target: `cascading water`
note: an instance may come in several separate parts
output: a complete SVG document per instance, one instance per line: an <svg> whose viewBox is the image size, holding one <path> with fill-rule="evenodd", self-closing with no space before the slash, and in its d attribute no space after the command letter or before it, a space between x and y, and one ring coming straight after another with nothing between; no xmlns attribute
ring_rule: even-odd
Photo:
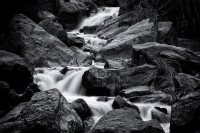
<svg viewBox="0 0 200 133"><path fill-rule="evenodd" d="M70 70L65 74L64 75L60 73L61 68L38 68L36 69L36 73L34 76L34 82L37 83L42 91L48 90L53 88L57 88L70 103L79 98L81 98L85 100L91 109L93 113L93 117L92 118L94 122L94 124L98 121L100 117L107 113L107 112L112 110L112 104L113 100L109 100L108 102L101 102L97 101L97 97L89 97L85 96L85 91L81 84L82 80L82 76L85 71L89 69L89 67L83 67L81 68L69 68L72 70ZM100 25L108 16L114 17L118 16L119 8L108 8L106 7L94 16L87 18L81 23L77 29L69 33L75 34L85 39L86 44L95 45L101 45L105 46L107 41L99 38L95 35L78 33L80 29L86 26ZM163 107L166 108L169 115L171 111L171 107L169 106L162 105L158 103L150 104L139 103L135 103L135 105L139 108L141 116L144 121L150 120L152 119L152 115L151 113L155 106L159 107ZM165 131L167 133L169 133L169 123L162 123L161 125ZM99 67L103 68L103 65Z"/></svg>
<svg viewBox="0 0 200 133"><path fill-rule="evenodd" d="M79 25L76 29L68 33L70 33L75 34L80 37L84 38L86 44L88 44L94 46L98 45L105 46L107 41L107 40L102 39L98 38L96 34L87 34L79 33L79 30L83 28L85 26L99 26L104 23L104 21L105 19L110 17L111 18L116 18L114 17L118 16L119 11L119 7L106 7L102 8L99 8L99 12L95 15L84 19Z"/></svg>
<svg viewBox="0 0 200 133"><path fill-rule="evenodd" d="M72 68L76 70L73 70L69 71L64 75L60 73L60 68L53 68L49 69L45 68L38 68L34 71L36 71L36 74L34 76L34 82L39 85L39 88L43 91L45 91L53 88L57 88L62 94L70 103L79 98L81 98L85 100L88 105L91 109L93 113L93 117L94 123L96 123L100 117L109 111L112 110L112 105L111 107L112 101L105 102L101 102L97 101L97 97L88 97L84 96L85 94L84 88L83 88L81 84L82 78L83 73L90 68L86 67L84 68Z"/></svg>
<svg viewBox="0 0 200 133"><path fill-rule="evenodd" d="M97 97L89 97L85 96L85 92L84 89L81 84L82 80L82 76L85 71L89 69L89 67L84 67L80 68L70 68L74 70L70 70L64 75L60 73L61 68L53 68L49 69L45 68L39 68L35 69L36 73L34 76L34 82L38 84L40 89L43 91L45 91L53 88L57 88L62 94L70 103L79 98L81 98L85 100L91 109L93 113L93 117L92 118L95 124L99 119L102 116L113 109L111 105L112 105L113 100L109 100L108 102L101 102L97 101ZM149 104L139 103L134 104L139 108L141 116L144 121L147 121L152 119L151 111L153 110L155 106L159 107L166 108L168 113L170 113L172 109L168 106L159 104L160 103ZM169 123L163 123L165 124L161 124L166 133L169 133Z"/></svg>
<svg viewBox="0 0 200 133"><path fill-rule="evenodd" d="M106 19L109 17L114 18L117 16L118 16L119 11L119 7L103 7L105 8L101 8L97 9L99 10L97 14L93 16L87 18L82 21L74 32L77 31L78 31L84 27L85 26L97 26L101 25L104 21Z"/></svg>

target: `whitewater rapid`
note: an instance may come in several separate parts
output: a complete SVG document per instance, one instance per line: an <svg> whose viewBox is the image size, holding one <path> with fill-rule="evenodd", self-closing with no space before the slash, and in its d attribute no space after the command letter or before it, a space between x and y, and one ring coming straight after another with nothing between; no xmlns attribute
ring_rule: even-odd
<svg viewBox="0 0 200 133"><path fill-rule="evenodd" d="M62 68L58 67L59 68L39 68L35 69L36 73L34 76L34 82L39 85L39 88L43 91L45 91L53 88L57 88L67 100L70 104L71 103L75 100L80 98L84 99L92 111L93 115L92 118L94 122L94 124L105 114L109 111L110 111L114 108L112 108L113 98L107 102L103 102L97 101L97 97L91 97L85 96L85 90L82 86L81 84L82 80L82 75L83 75L85 71L89 69L89 67L84 67L80 68L76 67L69 67L69 71L65 74L61 74L61 72L60 72ZM152 104L136 103L135 105L139 107L141 118L145 121L151 120L152 118L151 112L154 108L156 106L163 107L161 108L166 108L170 114L171 110L170 106L164 105L157 103ZM166 133L169 133L169 123L163 123L165 124L161 124Z"/></svg>
<svg viewBox="0 0 200 133"><path fill-rule="evenodd" d="M66 74L61 74L62 67L57 67L53 68L36 68L35 70L36 72L34 76L34 82L40 86L38 87L42 90L40 91L45 91L53 88L57 88L67 100L70 103L77 99L81 98L84 99L92 111L93 115L92 118L94 122L94 124L105 114L113 109L112 105L114 98L109 98L111 99L107 102L103 102L97 101L97 97L91 97L85 96L86 92L81 83L82 81L82 74L90 68L88 67L69 67L68 66L69 70ZM103 24L105 19L109 17L116 18L114 17L118 16L119 8L117 7L106 7L102 9L99 9L99 13L83 20L77 28L76 30L70 32L71 34L75 34L80 37L84 38L86 44L95 46L96 45L100 45L105 46L107 41L108 40L101 39L96 36L98 35L92 34L87 34L79 33L79 30L85 26L90 26L99 25ZM149 104L139 103L135 103L135 105L139 107L141 117L145 121L151 120L152 116L151 111L154 110L155 105L157 107L166 108L168 113L170 114L171 110L171 106L163 105L159 103ZM166 133L169 133L169 123L162 123L161 125ZM100 63L96 62L98 63L93 62L93 65L97 67L104 68L104 64Z"/></svg>

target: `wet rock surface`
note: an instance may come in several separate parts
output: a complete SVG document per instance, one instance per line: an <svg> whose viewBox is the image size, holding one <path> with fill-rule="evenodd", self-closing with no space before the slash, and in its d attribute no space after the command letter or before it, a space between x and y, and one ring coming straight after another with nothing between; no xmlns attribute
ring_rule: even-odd
<svg viewBox="0 0 200 133"><path fill-rule="evenodd" d="M147 121L147 122L142 121L142 120L137 110L132 108L124 107L126 108L117 109L109 112L101 118L90 132L91 133L104 133L108 132L112 133L125 132L130 132L147 133L153 132L156 133L164 133L163 129L162 128L156 120Z"/></svg>
<svg viewBox="0 0 200 133"><path fill-rule="evenodd" d="M104 47L103 48L100 52L104 58L109 59L115 60L118 58L128 59L132 58L130 56L132 53L132 49L131 51L132 46L136 45L137 44L142 44L146 42L150 42L153 41L153 36L151 28L152 28L153 24L154 23L149 23L149 19L146 19L130 27L116 36L114 36L110 42ZM161 39L157 42L162 43L166 43L172 45L176 45L177 43L177 38L175 30L173 27L171 22L163 22L159 23L159 35L160 35L159 39Z"/></svg>
<svg viewBox="0 0 200 133"><path fill-rule="evenodd" d="M88 117L91 116L91 111L89 107L86 102L82 99L78 99L76 100L71 103L71 107L75 110L82 120L84 120Z"/></svg>
<svg viewBox="0 0 200 133"><path fill-rule="evenodd" d="M113 93L117 92L125 88L127 88L133 86L144 85L148 83L154 76L153 76L157 71L156 67L151 65L144 65L142 66L124 69L117 70L103 69L98 68L94 67L85 72L83 76L82 84L86 89L91 90L92 90L97 93L100 92L104 93L108 92Z"/></svg>
<svg viewBox="0 0 200 133"><path fill-rule="evenodd" d="M189 50L181 47L178 47L170 45L156 43L152 42L142 44L134 45L133 48L132 60L135 61L132 63L138 64L136 65L141 64L142 61L145 60L154 64L161 65L161 62L166 62L166 64L170 64L174 69L179 70L181 67L182 72L187 73L193 75L199 72L200 59L196 54ZM178 63L180 67L178 69L178 67L173 61L179 62Z"/></svg>
<svg viewBox="0 0 200 133"><path fill-rule="evenodd" d="M6 35L3 46L0 48L6 50L21 56L28 60L31 64L32 66L39 67L49 66L68 65L72 63L73 61L73 54L74 54L65 44L55 37L47 33L46 31L31 20L25 16L21 14L14 16L9 26L8 32Z"/></svg>
<svg viewBox="0 0 200 133"><path fill-rule="evenodd" d="M171 118L170 123L170 129L171 133L186 133L190 132L191 133L195 133L200 131L199 125L200 120L199 122L200 116L199 112L200 106L199 102L200 100L200 96L199 98L200 92L198 91L193 93L192 93L180 99L177 103L172 106Z"/></svg>
<svg viewBox="0 0 200 133"><path fill-rule="evenodd" d="M75 59L78 67L79 66L88 66L92 65L93 54L92 56L92 54L88 54L84 52L80 49L74 46L70 47L70 48L75 54Z"/></svg>
<svg viewBox="0 0 200 133"><path fill-rule="evenodd" d="M33 66L25 59L15 54L1 50L0 51L0 81L3 81L7 83L11 88L16 90L19 93L25 92L24 91L29 84L33 82L33 78L32 74L33 70Z"/></svg>
<svg viewBox="0 0 200 133"><path fill-rule="evenodd" d="M39 133L46 132L52 133L55 132L70 132L68 133L76 132L80 132L83 130L83 126L82 122L80 118L77 114L72 108L67 101L57 89L50 89L52 90L37 93L34 95L29 103L24 103L17 106L14 110L10 112L2 118L0 120L1 124L0 125L0 132L7 132L11 133L18 132L41 132Z"/></svg>

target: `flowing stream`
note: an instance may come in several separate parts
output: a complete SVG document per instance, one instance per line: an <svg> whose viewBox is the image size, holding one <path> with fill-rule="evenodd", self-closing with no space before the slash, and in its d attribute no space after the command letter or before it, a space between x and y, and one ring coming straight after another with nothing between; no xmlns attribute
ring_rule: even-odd
<svg viewBox="0 0 200 133"><path fill-rule="evenodd" d="M93 114L92 118L94 122L94 124L105 114L113 109L112 107L112 103L114 99L115 98L109 98L111 99L107 102L101 102L97 101L97 97L91 97L85 96L85 90L82 86L81 84L82 80L82 76L85 71L89 69L89 67L78 67L80 68L73 67L69 67L70 70L65 74L64 75L60 73L61 67L58 67L54 68L39 68L35 69L36 73L34 76L34 82L38 84L41 90L44 91L54 88L57 88L70 103L79 98L81 98L85 100L91 109L93 113ZM72 33L84 38L86 43L89 42L94 45L98 45L102 43L104 45L106 44L106 40L100 39L95 35L87 34L86 35L78 33L79 30L85 26L101 25L100 24L109 16L114 17L118 16L119 8L107 8L107 7L102 10L102 9L95 15L91 17L87 18L81 23L77 29L71 32ZM154 106L166 108L168 113L170 114L171 112L171 108L170 106L162 105L158 103L150 104L139 103L135 103L135 105L139 107L141 117L144 121L151 120L152 116L151 111L154 110ZM162 123L161 125L165 131L167 133L169 133L169 123ZM103 69L103 66L99 66L102 67Z"/></svg>

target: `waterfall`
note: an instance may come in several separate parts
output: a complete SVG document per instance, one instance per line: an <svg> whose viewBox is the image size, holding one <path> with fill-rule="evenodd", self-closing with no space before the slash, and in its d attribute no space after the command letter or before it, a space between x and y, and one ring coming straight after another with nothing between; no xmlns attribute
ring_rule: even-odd
<svg viewBox="0 0 200 133"><path fill-rule="evenodd" d="M36 71L36 74L34 76L34 82L39 85L39 88L43 91L45 91L53 88L57 88L67 100L70 103L79 98L80 98L84 99L92 111L93 115L92 119L94 120L95 124L100 118L102 116L113 109L111 105L112 105L113 100L107 102L103 102L97 101L97 98L99 97L89 97L85 96L84 97L85 93L84 89L81 84L82 78L83 73L90 68L86 67L83 67L81 68L72 68L75 70L70 70L64 75L60 73L60 68L53 68L49 69L45 68L38 68L34 71Z"/></svg>
<svg viewBox="0 0 200 133"><path fill-rule="evenodd" d="M73 70L70 70L65 74L64 75L60 73L61 68L50 68L52 69L44 68L39 68L35 69L36 73L34 76L34 82L39 85L39 88L43 91L45 91L53 88L57 88L67 100L70 103L79 98L80 98L84 99L93 112L93 114L92 118L94 122L94 124L105 114L113 109L112 104L113 100L109 100L108 102L103 102L97 101L97 97L91 97L85 96L85 90L82 86L81 84L82 80L82 75L83 75L85 71L89 69L89 67L84 67L78 68L74 67L72 68L68 68ZM151 104L139 103L135 103L135 105L139 107L141 118L145 121L151 120L152 116L151 112L154 108L155 106L163 108L166 108L168 113L172 112L170 106L164 105L162 105L158 103ZM161 125L165 131L167 133L169 133L169 123L162 123Z"/></svg>
<svg viewBox="0 0 200 133"><path fill-rule="evenodd" d="M104 21L105 19L110 17L113 18L117 17L119 12L119 7L106 7L102 8L99 8L99 12L93 16L86 18L82 21L76 29L70 32L67 33L70 33L75 34L80 37L84 38L86 44L92 45L93 46L97 45L101 45L102 47L106 45L107 40L98 38L97 35L93 34L87 34L79 33L79 30L83 28L85 26L99 26L104 23Z"/></svg>
<svg viewBox="0 0 200 133"><path fill-rule="evenodd" d="M83 75L85 71L89 69L89 67L78 67L80 68L73 67L69 67L70 70L65 74L60 74L61 67L56 67L58 68L39 68L35 69L36 73L34 76L34 82L39 85L39 88L43 91L45 91L53 88L57 88L67 100L70 103L79 98L80 98L84 99L90 108L92 110L93 114L92 118L94 122L94 124L105 114L113 109L112 106L113 100L109 100L108 102L103 102L97 101L97 97L89 97L85 96L85 90L82 86L81 84L82 80L82 75ZM97 14L91 17L84 19L80 24L77 29L69 33L75 34L80 37L84 38L86 44L94 46L96 45L100 45L105 46L106 44L106 40L98 38L95 34L88 34L78 33L80 29L86 26L101 25L108 16L115 18L118 14L119 10L119 8L112 7L114 8L108 7L110 8L106 7L105 8L100 10ZM139 107L141 117L145 121L151 120L152 119L152 115L151 113L155 106L163 108L166 108L168 113L170 114L171 112L171 108L170 106L162 105L158 103L151 104L139 103L135 103L135 105ZM169 123L162 123L161 125L166 133L169 133ZM93 65L102 68L104 68L104 64L98 63L94 63L93 61Z"/></svg>
<svg viewBox="0 0 200 133"><path fill-rule="evenodd" d="M109 17L114 18L117 16L118 16L119 11L119 7L105 7L103 8L99 8L99 10L97 14L93 16L86 18L81 22L76 30L76 31L81 29L85 26L94 26L101 25L104 21L106 19Z"/></svg>

